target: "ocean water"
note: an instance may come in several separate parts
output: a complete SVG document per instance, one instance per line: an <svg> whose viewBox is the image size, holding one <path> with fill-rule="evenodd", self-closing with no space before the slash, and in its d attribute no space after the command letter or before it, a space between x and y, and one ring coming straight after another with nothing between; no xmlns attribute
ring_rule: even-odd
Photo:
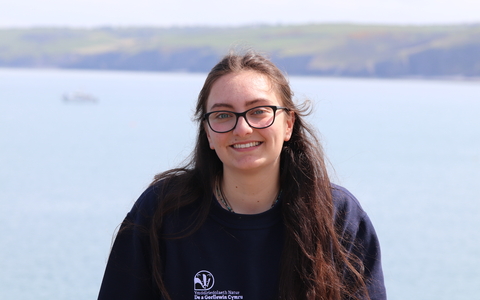
<svg viewBox="0 0 480 300"><path fill-rule="evenodd" d="M190 154L196 129L192 116L196 97L205 77L201 74L0 69L0 229L0 299L96 299L115 230L136 199L158 172L178 165ZM309 99L314 103L314 112L307 118L318 130L331 165L333 180L349 189L360 201L374 223L381 242L385 277L389 299L478 299L480 292L480 120L480 82L342 79L307 77L292 77L291 82L298 101ZM90 93L99 99L97 103L64 103L62 94L78 90Z"/></svg>

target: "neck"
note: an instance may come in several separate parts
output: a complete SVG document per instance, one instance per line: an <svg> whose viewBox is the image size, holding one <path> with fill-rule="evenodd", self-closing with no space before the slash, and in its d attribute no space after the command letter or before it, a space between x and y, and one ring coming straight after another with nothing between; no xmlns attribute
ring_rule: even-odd
<svg viewBox="0 0 480 300"><path fill-rule="evenodd" d="M224 169L224 174L221 186L224 195L234 212L242 214L257 214L270 209L277 198L280 189L279 178L279 168L275 170L266 170L262 172L257 172L253 174L234 173Z"/></svg>

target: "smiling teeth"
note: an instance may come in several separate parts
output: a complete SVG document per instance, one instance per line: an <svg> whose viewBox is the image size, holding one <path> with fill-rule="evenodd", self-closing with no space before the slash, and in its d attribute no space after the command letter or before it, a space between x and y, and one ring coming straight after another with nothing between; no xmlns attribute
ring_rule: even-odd
<svg viewBox="0 0 480 300"><path fill-rule="evenodd" d="M250 142L252 143L242 144L237 144L233 145L233 148L247 148L256 146L260 145L260 142Z"/></svg>

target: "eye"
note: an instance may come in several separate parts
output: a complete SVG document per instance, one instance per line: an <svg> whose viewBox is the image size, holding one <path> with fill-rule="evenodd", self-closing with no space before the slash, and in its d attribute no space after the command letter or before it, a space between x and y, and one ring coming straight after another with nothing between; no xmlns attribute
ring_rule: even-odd
<svg viewBox="0 0 480 300"><path fill-rule="evenodd" d="M252 115L253 114L257 115L262 114L266 112L262 109L256 109L252 111Z"/></svg>
<svg viewBox="0 0 480 300"><path fill-rule="evenodd" d="M217 112L213 114L212 115L215 120L223 120L228 119L233 117L233 114L229 112Z"/></svg>
<svg viewBox="0 0 480 300"><path fill-rule="evenodd" d="M271 114L272 110L270 107L259 107L252 109L248 114L254 117L262 117Z"/></svg>

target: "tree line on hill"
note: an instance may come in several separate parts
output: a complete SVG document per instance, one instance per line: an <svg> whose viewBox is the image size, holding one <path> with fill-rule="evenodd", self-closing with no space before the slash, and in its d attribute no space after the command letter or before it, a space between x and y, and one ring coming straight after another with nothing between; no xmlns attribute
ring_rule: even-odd
<svg viewBox="0 0 480 300"><path fill-rule="evenodd" d="M458 77L463 78L480 77L480 24L447 26L397 26L334 24L311 24L307 25L275 26L250 26L225 28L205 27L161 28L105 28L83 29L57 28L0 29L0 67L57 68L123 70L206 72L232 47L249 47L267 53L287 74L300 75L366 77Z"/></svg>

